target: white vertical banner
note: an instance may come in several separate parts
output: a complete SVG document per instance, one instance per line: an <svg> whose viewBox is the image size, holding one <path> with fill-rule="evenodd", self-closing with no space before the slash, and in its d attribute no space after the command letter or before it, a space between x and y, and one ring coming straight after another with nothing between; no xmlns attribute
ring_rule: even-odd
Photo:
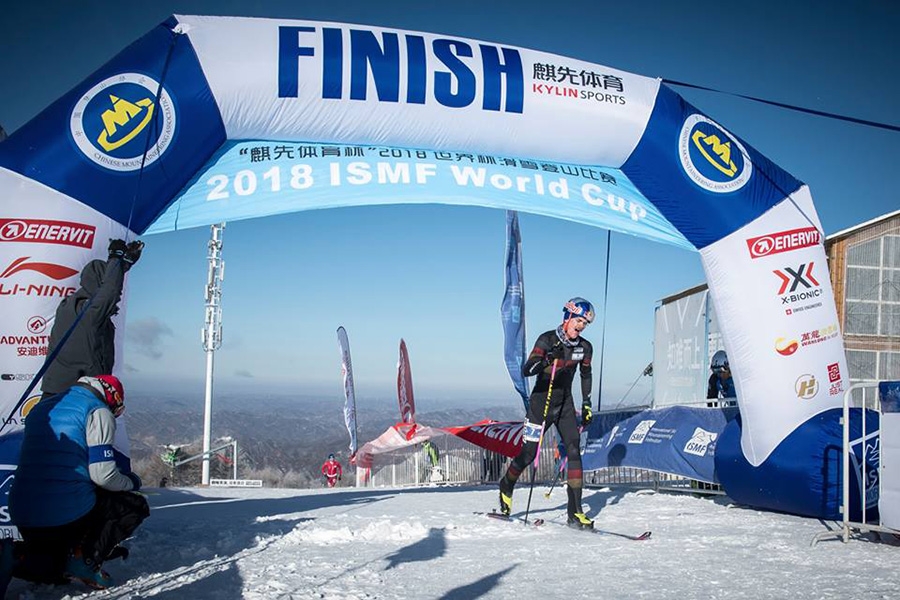
<svg viewBox="0 0 900 600"><path fill-rule="evenodd" d="M781 441L809 418L828 409L840 407L848 371L819 222L808 190L806 185L755 221L701 251L711 296L734 378L743 423L741 444L745 458L754 466L761 464Z"/></svg>
<svg viewBox="0 0 900 600"><path fill-rule="evenodd" d="M653 388L654 407L700 403L705 401L709 368L707 345L707 290L703 290L657 307L655 315Z"/></svg>
<svg viewBox="0 0 900 600"><path fill-rule="evenodd" d="M349 343L348 337L345 328L342 326L337 329L337 334L341 358L341 368L345 397L344 412L345 422L350 438L349 450L351 458L356 454L357 446L356 403Z"/></svg>

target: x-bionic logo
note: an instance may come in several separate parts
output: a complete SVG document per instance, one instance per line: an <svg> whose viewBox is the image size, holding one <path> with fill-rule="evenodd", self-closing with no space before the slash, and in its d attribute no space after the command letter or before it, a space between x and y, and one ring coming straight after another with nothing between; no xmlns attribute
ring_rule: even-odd
<svg viewBox="0 0 900 600"><path fill-rule="evenodd" d="M802 264L797 268L786 267L772 271L780 279L780 286L777 293L781 298L783 306L816 298L822 294L822 290L813 273L814 262L811 261L807 264Z"/></svg>

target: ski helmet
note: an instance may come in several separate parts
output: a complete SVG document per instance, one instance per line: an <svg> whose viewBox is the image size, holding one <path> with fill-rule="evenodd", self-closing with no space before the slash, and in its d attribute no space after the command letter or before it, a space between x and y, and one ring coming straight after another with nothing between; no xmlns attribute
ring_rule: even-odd
<svg viewBox="0 0 900 600"><path fill-rule="evenodd" d="M585 319L589 324L593 322L595 314L592 304L586 299L579 297L574 297L567 302L563 308L564 321L574 317L580 317Z"/></svg>
<svg viewBox="0 0 900 600"><path fill-rule="evenodd" d="M121 382L115 375L100 375L95 378L99 383L104 395L105 402L116 417L120 416L124 411L124 390Z"/></svg>
<svg viewBox="0 0 900 600"><path fill-rule="evenodd" d="M717 372L729 369L729 363L727 355L724 350L717 350L714 354L711 360L710 369Z"/></svg>
<svg viewBox="0 0 900 600"><path fill-rule="evenodd" d="M334 460L335 459L335 455L332 453L328 455L328 459L330 460Z"/></svg>

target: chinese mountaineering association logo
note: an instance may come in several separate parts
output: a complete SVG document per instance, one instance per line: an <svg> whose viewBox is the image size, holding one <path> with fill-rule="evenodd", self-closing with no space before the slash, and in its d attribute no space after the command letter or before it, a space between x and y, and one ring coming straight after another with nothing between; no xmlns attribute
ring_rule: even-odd
<svg viewBox="0 0 900 600"><path fill-rule="evenodd" d="M136 170L153 163L164 153L174 137L176 118L172 100L168 92L150 77L135 73L123 73L106 79L93 87L79 99L70 117L70 131L78 148L93 162L105 168L122 172Z"/></svg>
<svg viewBox="0 0 900 600"><path fill-rule="evenodd" d="M679 156L683 167L688 176L698 185L705 190L716 193L734 192L743 187L752 175L752 163L746 150L740 142L715 122L700 114L693 114L685 120L679 138Z"/></svg>

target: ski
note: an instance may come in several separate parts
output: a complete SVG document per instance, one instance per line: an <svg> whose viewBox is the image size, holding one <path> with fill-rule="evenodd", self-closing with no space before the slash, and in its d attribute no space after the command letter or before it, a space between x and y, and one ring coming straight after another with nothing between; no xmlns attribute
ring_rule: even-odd
<svg viewBox="0 0 900 600"><path fill-rule="evenodd" d="M554 521L549 522L575 531L619 537L633 541L643 541L651 538L652 532L648 530L638 535L635 535L619 532L596 528L576 528L570 527L567 523Z"/></svg>
<svg viewBox="0 0 900 600"><path fill-rule="evenodd" d="M487 517L508 522L517 522L515 521L526 523L524 518L517 516L507 516L497 511L493 508L491 512L487 512L475 511L474 514L487 516ZM537 518L526 522L529 524L536 527L544 524L544 519Z"/></svg>
<svg viewBox="0 0 900 600"><path fill-rule="evenodd" d="M648 530L638 535L635 535L593 528L585 531L590 531L596 534L606 535L610 535L623 538L634 541L643 541L651 538L652 532Z"/></svg>

